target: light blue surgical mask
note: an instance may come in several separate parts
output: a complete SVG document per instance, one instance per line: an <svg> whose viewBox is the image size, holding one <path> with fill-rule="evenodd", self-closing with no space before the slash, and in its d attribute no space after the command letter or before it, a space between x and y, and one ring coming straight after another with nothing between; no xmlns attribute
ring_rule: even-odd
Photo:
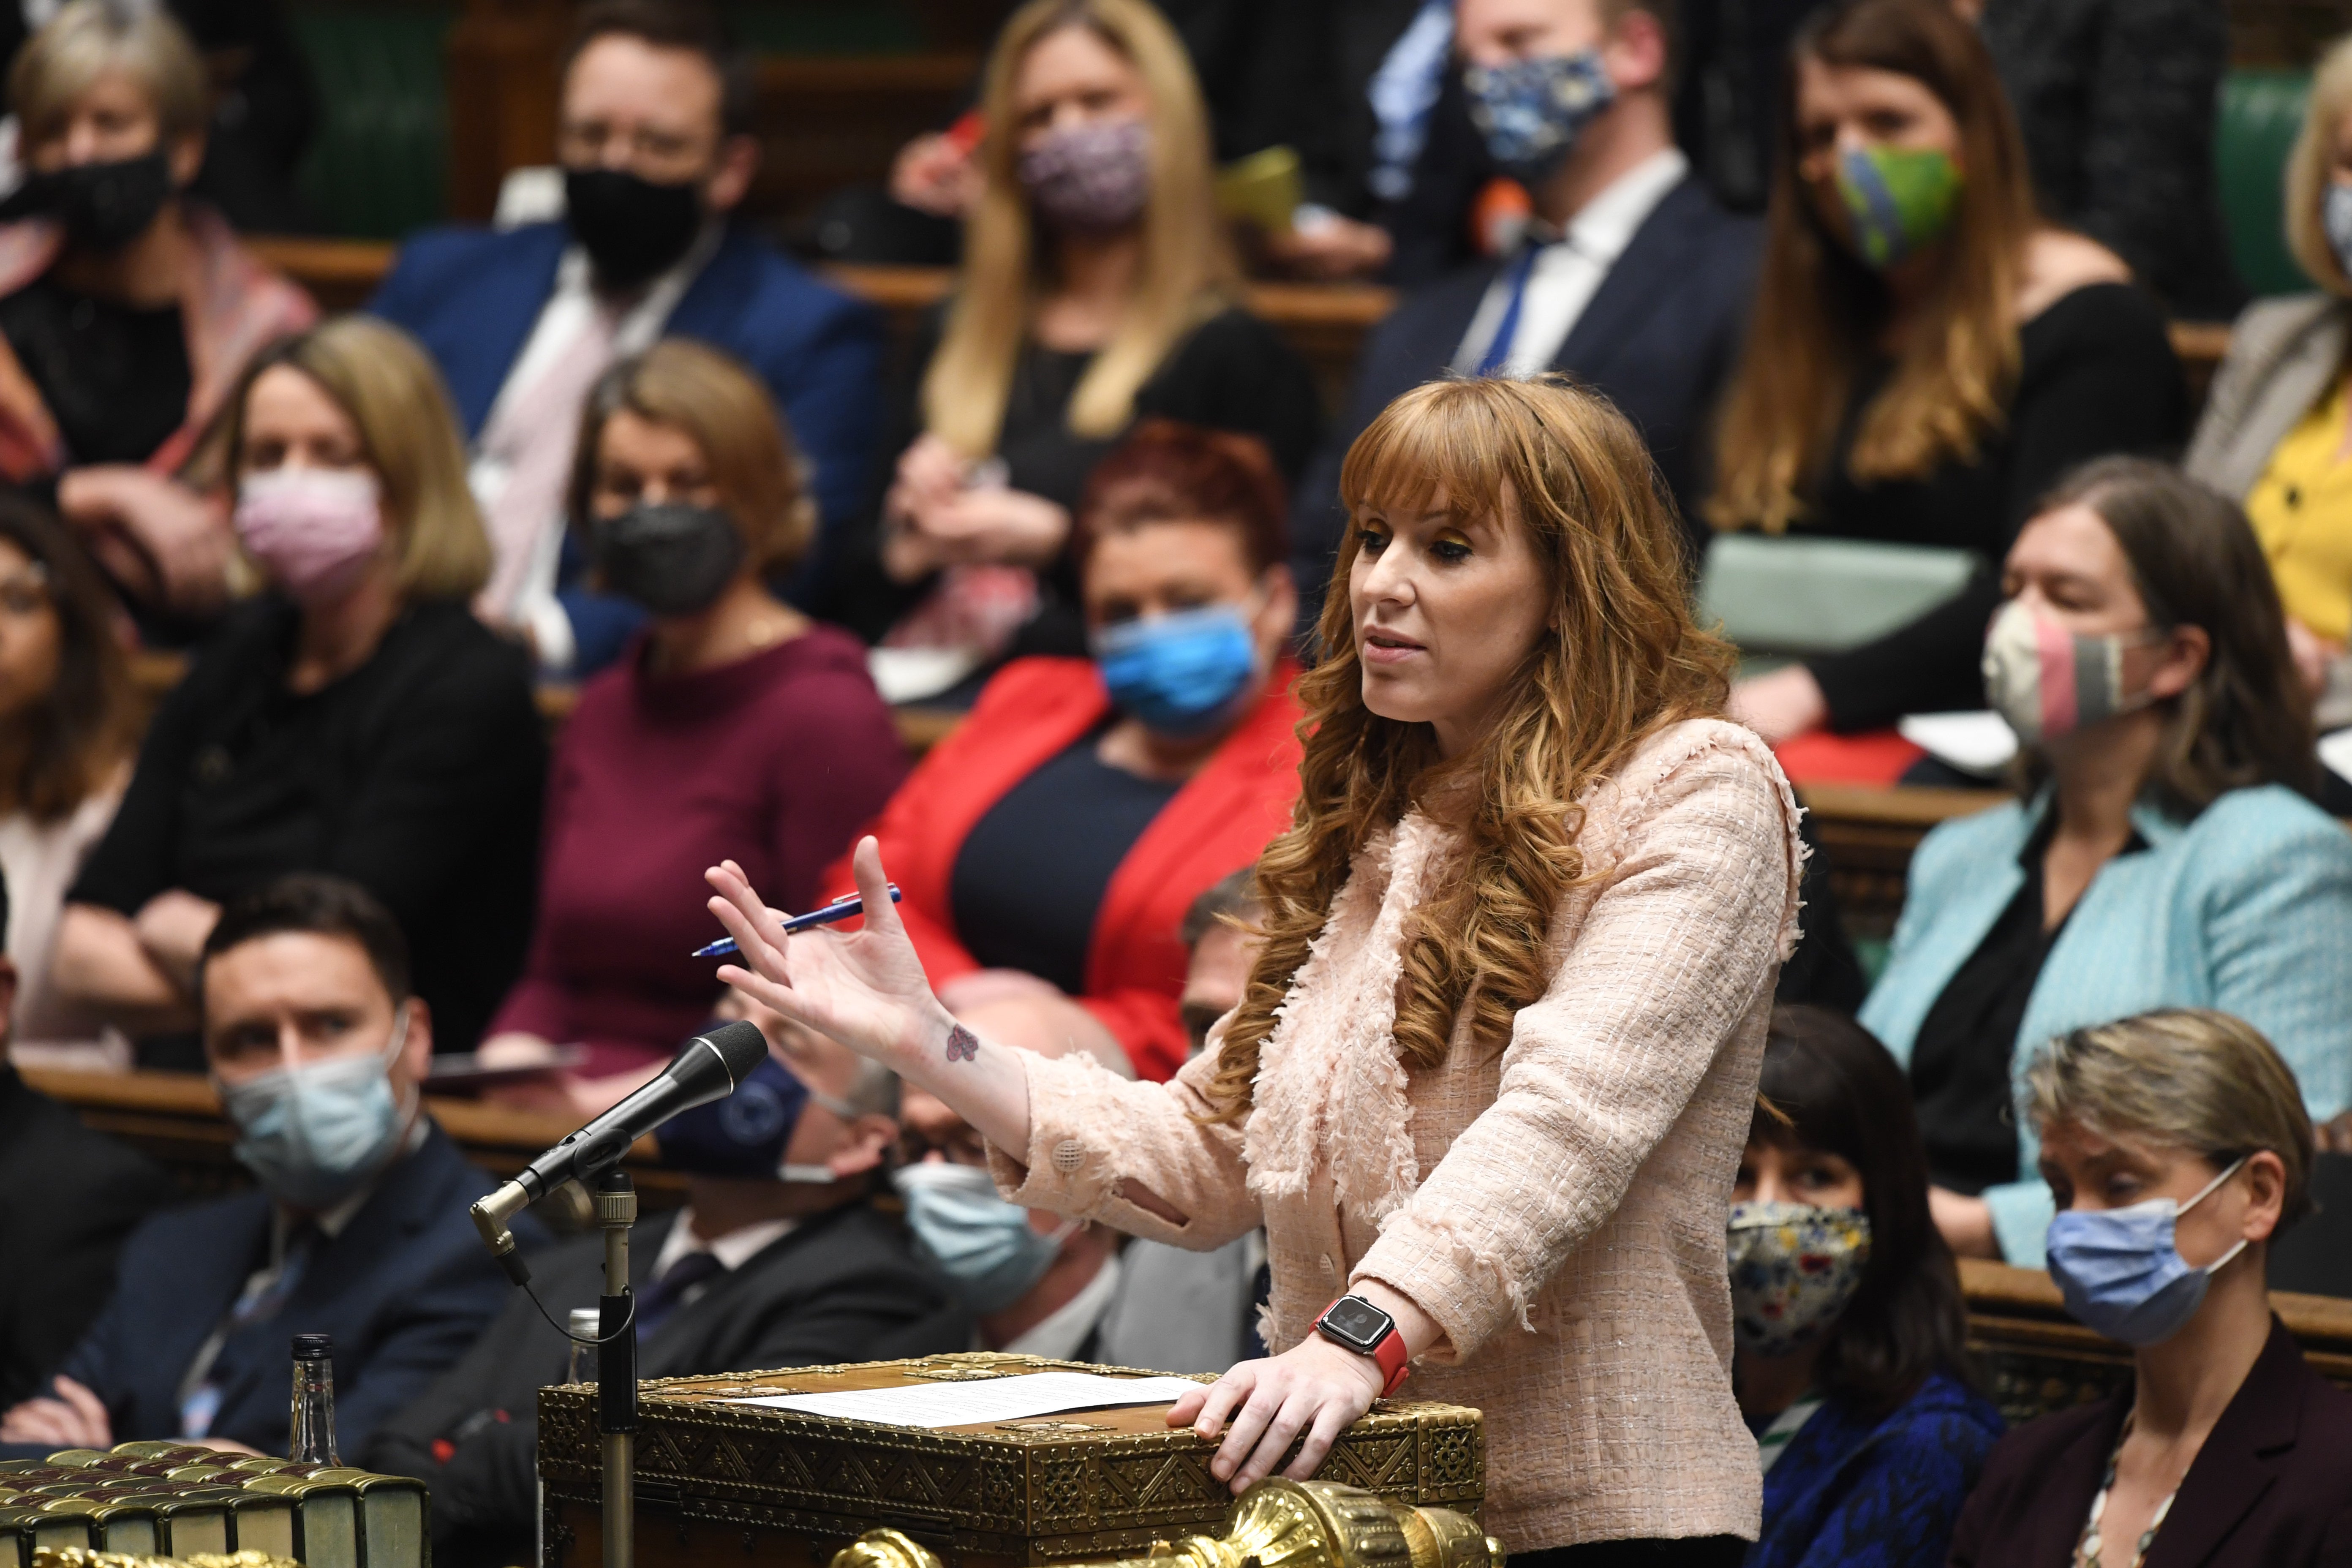
<svg viewBox="0 0 2352 1568"><path fill-rule="evenodd" d="M1217 604L1118 623L1092 633L1092 650L1113 703L1156 732L1180 740L1211 734L1232 719L1259 672L1256 642L1248 611L1241 605Z"/></svg>
<svg viewBox="0 0 2352 1568"><path fill-rule="evenodd" d="M1062 1241L1079 1226L1069 1221L1054 1233L1039 1233L1030 1225L1027 1211L1001 1198L985 1168L935 1161L900 1167L893 1175L893 1184L906 1203L908 1223L922 1250L954 1281L960 1294L974 1311L987 1315L1011 1306L1036 1284L1058 1255Z"/></svg>
<svg viewBox="0 0 2352 1568"><path fill-rule="evenodd" d="M356 1190L387 1163L406 1125L407 1116L393 1092L388 1070L404 1047L410 1007L400 1005L388 1045L380 1054L343 1057L275 1069L242 1084L220 1086L225 1112L240 1134L232 1152L273 1197L289 1207L312 1212L329 1209Z"/></svg>
<svg viewBox="0 0 2352 1568"><path fill-rule="evenodd" d="M2110 1210L2066 1210L2053 1217L2045 1239L2047 1269L2060 1287L2069 1313L2092 1330L2130 1346L2150 1346L2169 1338L2186 1325L2202 1303L2211 1276L2246 1247L2243 1237L2210 1266L2190 1267L2176 1249L2176 1220L2220 1187L2246 1162L2242 1156L2184 1204L2163 1197Z"/></svg>
<svg viewBox="0 0 2352 1568"><path fill-rule="evenodd" d="M1589 124L1615 100L1616 89L1599 48L1590 47L1572 54L1523 58L1497 66L1469 66L1464 76L1470 115L1497 167L1533 191L1549 178Z"/></svg>

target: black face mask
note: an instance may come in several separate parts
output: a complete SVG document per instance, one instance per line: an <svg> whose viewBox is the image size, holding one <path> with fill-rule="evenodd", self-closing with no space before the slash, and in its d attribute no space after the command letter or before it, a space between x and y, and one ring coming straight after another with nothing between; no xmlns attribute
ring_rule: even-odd
<svg viewBox="0 0 2352 1568"><path fill-rule="evenodd" d="M626 171L599 168L565 170L567 220L572 232L587 252L598 283L625 290L646 282L679 260L691 246L703 220L699 190L693 184L660 184Z"/></svg>
<svg viewBox="0 0 2352 1568"><path fill-rule="evenodd" d="M142 156L112 162L85 163L28 175L16 197L7 205L10 214L37 212L52 216L63 224L72 245L101 252L119 250L148 230L173 193L167 155L161 147Z"/></svg>
<svg viewBox="0 0 2352 1568"><path fill-rule="evenodd" d="M748 553L741 535L726 511L709 507L667 503L636 505L615 516L593 519L589 531L592 559L607 589L635 601L656 617L691 616L709 607L735 577Z"/></svg>

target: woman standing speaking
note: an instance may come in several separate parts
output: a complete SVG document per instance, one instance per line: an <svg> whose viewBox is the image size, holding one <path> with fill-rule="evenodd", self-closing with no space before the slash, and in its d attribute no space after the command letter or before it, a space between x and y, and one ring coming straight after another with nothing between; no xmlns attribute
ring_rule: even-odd
<svg viewBox="0 0 2352 1568"><path fill-rule="evenodd" d="M1340 487L1352 518L1319 628L1328 657L1302 681L1302 788L1294 825L1260 860L1265 940L1243 1003L1171 1082L1126 1082L1076 1057L1050 1061L980 1040L937 1003L883 893L885 871L870 838L854 857L870 917L862 931L786 938L732 863L712 869L713 910L742 949L722 981L888 1065L961 1111L986 1138L1008 1198L1202 1250L1265 1225L1273 1274L1268 1359L1243 1363L1169 1415L1223 1443L1212 1468L1239 1492L1306 1438L1289 1475L1311 1475L1338 1434L1413 1368L1415 1394L1482 1408L1488 1430L1486 1522L1520 1562L1561 1548L1560 1563L1737 1563L1759 1521L1756 1450L1732 1396L1724 1216L1750 1117L1776 972L1795 934L1798 811L1766 748L1721 719L1730 652L1690 619L1675 525L1637 433L1603 401L1559 384L1485 380L1430 384L1395 401L1352 447Z"/></svg>

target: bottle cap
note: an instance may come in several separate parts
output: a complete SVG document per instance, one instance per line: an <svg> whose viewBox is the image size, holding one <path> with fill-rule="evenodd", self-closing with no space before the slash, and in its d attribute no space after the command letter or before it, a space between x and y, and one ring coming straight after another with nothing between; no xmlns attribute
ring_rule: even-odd
<svg viewBox="0 0 2352 1568"><path fill-rule="evenodd" d="M302 1333L292 1336L292 1357L298 1361L331 1361L331 1336L324 1333Z"/></svg>

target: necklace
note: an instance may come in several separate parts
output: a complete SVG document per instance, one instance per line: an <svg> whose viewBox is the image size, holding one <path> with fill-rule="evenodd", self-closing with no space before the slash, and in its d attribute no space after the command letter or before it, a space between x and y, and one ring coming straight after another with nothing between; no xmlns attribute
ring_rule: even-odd
<svg viewBox="0 0 2352 1568"><path fill-rule="evenodd" d="M2105 1543L2100 1523L2116 1477L2121 1450L2134 1428L2134 1415L2127 1415L2094 1500L2074 1557L2074 1568L2105 1568L2102 1557ZM2160 1500L2125 1568L2140 1568L2178 1494L2179 1483Z"/></svg>

